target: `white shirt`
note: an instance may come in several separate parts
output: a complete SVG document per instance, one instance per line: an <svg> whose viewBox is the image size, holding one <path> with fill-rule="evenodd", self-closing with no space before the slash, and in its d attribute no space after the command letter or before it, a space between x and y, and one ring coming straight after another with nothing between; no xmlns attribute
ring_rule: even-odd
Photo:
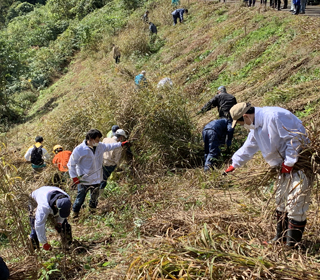
<svg viewBox="0 0 320 280"><path fill-rule="evenodd" d="M260 150L267 163L271 166L275 166L280 165L283 161L286 166L293 166L297 161L302 138L306 139L306 131L301 121L293 114L287 110L279 107L262 107L264 108L255 107L255 128L251 129L247 139L244 144L232 157L232 166L236 168L241 166L251 159L256 152Z"/></svg>
<svg viewBox="0 0 320 280"><path fill-rule="evenodd" d="M54 213L48 202L48 196L54 191L58 191L64 194L70 198L69 195L59 188L58 187L44 186L32 192L31 197L38 203L35 216L35 229L39 242L43 244L47 243L46 233L45 226L47 219L50 214L54 215ZM58 215L56 218L57 223L61 223L62 224L66 218L62 218Z"/></svg>
<svg viewBox="0 0 320 280"><path fill-rule="evenodd" d="M103 179L102 173L103 157L103 153L107 151L113 150L121 147L121 142L106 144L100 142L96 149L94 154L93 151L90 147L86 145L85 141L84 141L74 149L70 157L68 164L69 173L71 178L82 176L80 179L82 185L87 185L100 184Z"/></svg>

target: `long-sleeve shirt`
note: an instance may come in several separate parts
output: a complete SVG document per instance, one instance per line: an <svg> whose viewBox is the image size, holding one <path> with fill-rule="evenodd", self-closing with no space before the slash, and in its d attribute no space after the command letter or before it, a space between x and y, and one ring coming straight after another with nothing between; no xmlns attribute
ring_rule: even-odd
<svg viewBox="0 0 320 280"><path fill-rule="evenodd" d="M301 144L302 137L306 142L306 131L301 121L297 117L287 110L279 107L262 107L264 108L255 107L254 129L251 129L247 139L244 144L232 157L232 166L236 168L241 166L251 159L256 152L260 150L267 163L271 166L275 166L280 165L283 161L286 166L293 166L298 160L299 147Z"/></svg>
<svg viewBox="0 0 320 280"><path fill-rule="evenodd" d="M103 155L103 165L106 166L114 166L119 164L122 152L122 148L118 148L120 149L110 150L112 151L106 151ZM104 138L102 142L103 143L108 144L117 143L116 137L111 137L113 138Z"/></svg>
<svg viewBox="0 0 320 280"><path fill-rule="evenodd" d="M218 107L219 117L229 117L229 112L232 106L235 106L233 105L237 104L236 98L232 95L225 92L223 93L218 94L212 98L209 102L205 104L201 110L203 113L208 111L215 107Z"/></svg>
<svg viewBox="0 0 320 280"><path fill-rule="evenodd" d="M113 150L121 147L121 142L106 144L100 142L94 150L88 146L87 147L86 141L84 141L74 149L70 157L69 161L67 165L69 170L70 177L72 178L81 176L80 180L83 185L99 184L103 179L102 173L103 157L104 152Z"/></svg>
<svg viewBox="0 0 320 280"><path fill-rule="evenodd" d="M37 206L35 216L35 230L40 243L44 244L47 243L46 233L45 226L47 219L50 214L53 215L55 214L49 204L49 197L52 192L57 191L58 191L70 198L69 195L59 188L57 187L48 186L44 186L32 192L31 197L37 202ZM59 216L56 217L56 222L62 224L66 218L62 218Z"/></svg>
<svg viewBox="0 0 320 280"><path fill-rule="evenodd" d="M59 171L63 172L67 172L68 170L67 164L71 155L71 151L65 151L67 150L59 152L53 157L52 163L58 167Z"/></svg>
<svg viewBox="0 0 320 280"><path fill-rule="evenodd" d="M176 10L172 12L172 15L176 17L176 16L180 16L179 17L182 23L183 21L183 15L185 11L185 9L176 9Z"/></svg>
<svg viewBox="0 0 320 280"><path fill-rule="evenodd" d="M35 146L30 146L32 147L29 147L25 155L26 156L24 156L27 161L31 161L31 154L34 147ZM46 149L43 146L42 148L42 156L43 160L49 160L50 158L50 156ZM38 142L34 144L38 149L42 144Z"/></svg>

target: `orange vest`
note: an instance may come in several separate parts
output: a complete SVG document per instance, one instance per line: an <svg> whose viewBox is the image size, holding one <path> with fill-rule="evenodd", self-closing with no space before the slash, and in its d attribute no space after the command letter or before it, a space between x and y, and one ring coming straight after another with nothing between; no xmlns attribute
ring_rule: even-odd
<svg viewBox="0 0 320 280"><path fill-rule="evenodd" d="M52 161L52 163L58 167L59 171L63 172L67 172L68 170L67 164L71 155L71 151L62 151L55 155Z"/></svg>

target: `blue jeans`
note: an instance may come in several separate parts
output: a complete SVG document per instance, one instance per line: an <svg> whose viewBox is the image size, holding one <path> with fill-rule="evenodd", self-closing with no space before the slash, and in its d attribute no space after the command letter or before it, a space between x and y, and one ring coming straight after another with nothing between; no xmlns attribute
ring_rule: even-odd
<svg viewBox="0 0 320 280"><path fill-rule="evenodd" d="M205 169L211 165L211 160L213 159L217 159L220 155L220 151L219 146L223 144L223 143L219 137L219 136L215 131L211 129L207 129L202 132L203 139L204 143L205 153L204 157L205 165L204 163Z"/></svg>
<svg viewBox="0 0 320 280"><path fill-rule="evenodd" d="M90 189L90 196L89 207L92 208L96 208L98 203L99 191L99 184L90 185L86 185L80 184L78 186L77 196L75 201L73 205L73 212L79 213L78 212L80 211L81 207L84 202L87 193Z"/></svg>
<svg viewBox="0 0 320 280"><path fill-rule="evenodd" d="M118 166L116 165L112 166L103 166L103 180L100 184L100 189L104 189L105 188L107 183L107 179L111 176L111 174L115 169Z"/></svg>

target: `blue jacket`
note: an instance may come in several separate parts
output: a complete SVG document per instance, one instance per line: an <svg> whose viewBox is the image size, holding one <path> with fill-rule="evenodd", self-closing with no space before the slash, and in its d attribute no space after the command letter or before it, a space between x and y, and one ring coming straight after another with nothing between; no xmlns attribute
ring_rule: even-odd
<svg viewBox="0 0 320 280"><path fill-rule="evenodd" d="M185 11L185 9L176 9L176 10L172 12L172 15L175 17L179 16L182 23L183 19L183 15Z"/></svg>
<svg viewBox="0 0 320 280"><path fill-rule="evenodd" d="M140 74L136 76L134 82L135 80L135 84L138 86L139 86L141 82L141 84L146 84L147 82L147 81L143 74Z"/></svg>
<svg viewBox="0 0 320 280"><path fill-rule="evenodd" d="M232 124L232 120L228 120L224 118L220 119L214 120L210 122L204 127L203 131L208 130L213 130L218 137L219 141L220 146L221 145L225 144L226 138L227 136L227 146L230 146L232 141L234 130L231 125Z"/></svg>

